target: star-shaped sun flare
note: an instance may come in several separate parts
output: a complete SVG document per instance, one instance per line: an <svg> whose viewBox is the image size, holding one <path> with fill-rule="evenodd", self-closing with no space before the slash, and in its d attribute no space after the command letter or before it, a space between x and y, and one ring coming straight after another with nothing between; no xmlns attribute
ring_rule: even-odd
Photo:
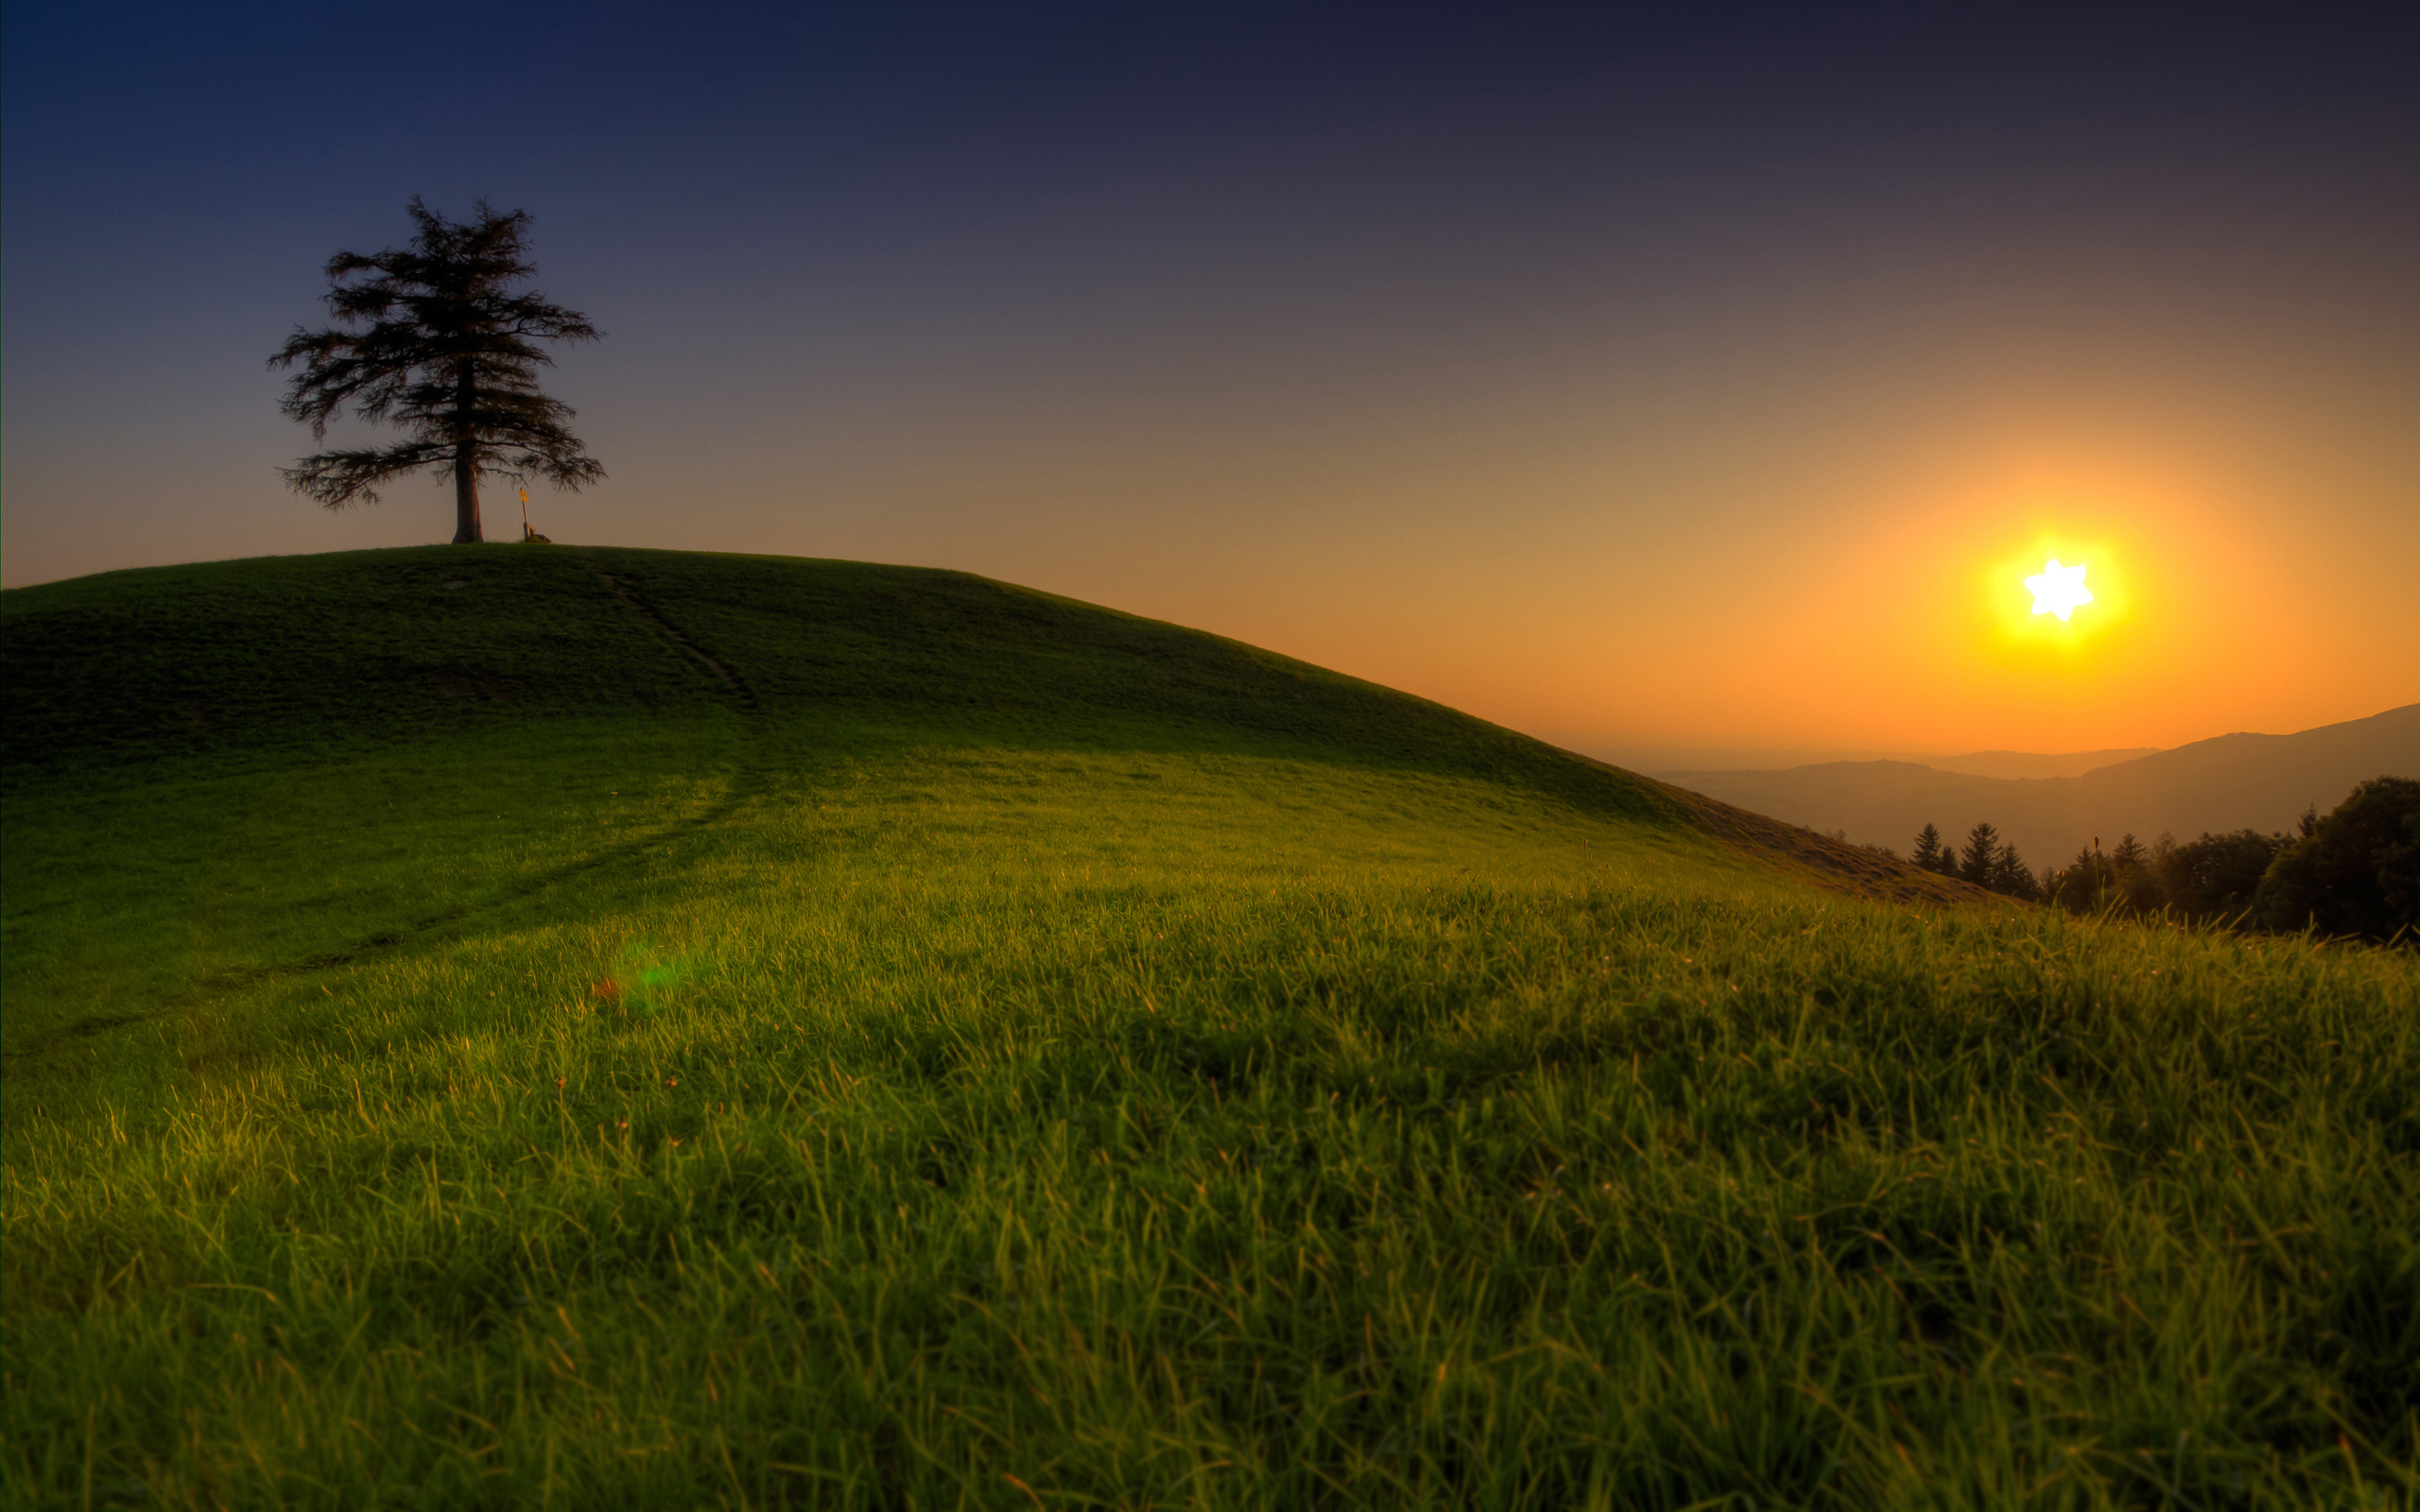
<svg viewBox="0 0 2420 1512"><path fill-rule="evenodd" d="M2085 565L2065 566L2054 557L2049 558L2041 574L2024 578L2024 586L2034 594L2033 614L2055 613L2062 622L2067 621L2074 609L2093 602L2094 595L2083 586L2083 577L2087 569Z"/></svg>

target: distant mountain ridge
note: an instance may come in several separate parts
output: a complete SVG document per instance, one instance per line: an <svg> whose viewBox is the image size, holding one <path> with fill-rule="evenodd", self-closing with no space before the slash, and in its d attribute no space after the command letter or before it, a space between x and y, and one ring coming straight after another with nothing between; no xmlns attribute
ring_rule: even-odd
<svg viewBox="0 0 2420 1512"><path fill-rule="evenodd" d="M2034 868L2066 861L2098 836L2105 850L2129 832L2148 841L2165 831L2185 841L2205 832L2288 829L2307 805L2331 809L2360 782L2383 775L2420 776L2420 703L2287 735L2231 733L2066 776L2028 778L1980 776L1909 762L1842 762L1765 771L1701 771L1654 774L1678 786L1777 818L1824 831L1845 830L1854 842L1888 845L1905 853L1913 835L1929 821L1954 841L1980 821L1991 821Z"/></svg>
<svg viewBox="0 0 2420 1512"><path fill-rule="evenodd" d="M2079 776L2096 769L2159 753L2160 747L2142 747L2056 754L1991 750L1960 755L1918 758L1918 764L1946 772L1997 779L2034 779Z"/></svg>

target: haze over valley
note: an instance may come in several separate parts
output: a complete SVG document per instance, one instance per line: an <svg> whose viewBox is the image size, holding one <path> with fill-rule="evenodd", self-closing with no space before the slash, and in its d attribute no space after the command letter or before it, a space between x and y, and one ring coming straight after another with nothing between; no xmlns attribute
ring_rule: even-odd
<svg viewBox="0 0 2420 1512"><path fill-rule="evenodd" d="M2420 775L2420 703L2288 735L2232 733L2125 760L2126 752L2092 752L2062 757L1995 751L1928 763L1881 761L1824 763L1776 770L1667 771L1653 774L1681 786L1796 824L1827 832L1845 831L1852 843L1888 846L1903 853L1927 822L1955 839L1979 821L1993 823L2036 869L2063 865L2097 836L2105 850L2130 832L2147 843L2165 832L2186 841L2206 832L2287 831L2308 806L2327 812L2360 782L2380 775ZM1975 768L2022 770L2027 766L2083 765L2072 776L2010 777L1977 775Z"/></svg>

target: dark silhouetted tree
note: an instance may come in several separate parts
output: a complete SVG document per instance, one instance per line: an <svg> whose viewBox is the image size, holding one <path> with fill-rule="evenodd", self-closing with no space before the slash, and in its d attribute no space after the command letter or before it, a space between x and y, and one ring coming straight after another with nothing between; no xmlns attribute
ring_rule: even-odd
<svg viewBox="0 0 2420 1512"><path fill-rule="evenodd" d="M2117 880L2127 912L2138 915L2157 914L2169 905L2169 898L2162 870L2166 858L2176 848L2172 835L2164 833L2148 848L2130 833L2124 835L2111 858L2117 868Z"/></svg>
<svg viewBox="0 0 2420 1512"><path fill-rule="evenodd" d="M1959 854L1958 875L1978 885L1989 886L2000 843L1996 829L1988 822L1979 822L1974 827Z"/></svg>
<svg viewBox="0 0 2420 1512"><path fill-rule="evenodd" d="M2050 901L2074 913L2096 912L2119 898L2115 868L2105 855L2091 846L2082 847L2071 864L2052 873L2048 888Z"/></svg>
<svg viewBox="0 0 2420 1512"><path fill-rule="evenodd" d="M2226 834L2205 833L2194 841L2179 845L2157 858L2156 865L2169 905L2186 919L2230 922L2242 918L2253 905L2262 875L2289 840L2283 833L2266 834L2247 829Z"/></svg>
<svg viewBox="0 0 2420 1512"><path fill-rule="evenodd" d="M2169 903L2164 869L2169 856L2178 849L2171 836L2164 834L2150 848L2130 833L2107 854L2100 850L2098 841L2081 850L2067 866L2046 873L2038 885L2038 896L2075 912L2109 911L2133 915L2158 913Z"/></svg>
<svg viewBox="0 0 2420 1512"><path fill-rule="evenodd" d="M451 223L415 197L406 207L418 229L410 248L366 254L340 251L325 266L331 287L325 301L340 325L313 333L299 328L270 362L277 368L302 363L281 407L323 440L330 418L348 405L364 421L394 423L408 438L386 448L324 451L282 471L290 487L332 509L378 499L377 487L395 477L423 468L455 482L458 542L480 541L479 481L485 475L544 480L574 490L605 475L563 424L575 412L539 390L535 369L553 361L538 342L596 340L600 335L583 316L509 287L536 272L527 256L527 213L499 214L479 200L470 223Z"/></svg>
<svg viewBox="0 0 2420 1512"><path fill-rule="evenodd" d="M2027 902L2038 902L2042 896L2039 883L2012 844L2002 844L1993 855L1987 885L1993 891Z"/></svg>
<svg viewBox="0 0 2420 1512"><path fill-rule="evenodd" d="M2312 927L2325 935L2356 935L2381 941L2420 931L2420 780L2384 776L2360 784L2332 813L2315 819L2308 835L2280 850L2261 880L2256 898L2255 914L2268 927L2286 930Z"/></svg>
<svg viewBox="0 0 2420 1512"><path fill-rule="evenodd" d="M1910 858L1913 864L1927 870L1939 871L1943 869L1942 864L1945 849L1940 833L1933 823L1928 822L1914 839Z"/></svg>

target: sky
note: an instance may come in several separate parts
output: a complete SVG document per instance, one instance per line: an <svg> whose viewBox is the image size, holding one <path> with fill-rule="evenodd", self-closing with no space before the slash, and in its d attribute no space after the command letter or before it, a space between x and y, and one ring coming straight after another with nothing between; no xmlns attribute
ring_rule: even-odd
<svg viewBox="0 0 2420 1512"><path fill-rule="evenodd" d="M324 324L325 260L406 242L406 199L529 211L540 290L606 331L547 377L609 478L579 495L532 490L531 520L556 541L863 559L958 568L1242 639L1644 769L1966 751L2167 747L2238 730L2288 732L2420 700L2420 10L2407 5L2020 7L1036 4L959 6L8 6L0 13L0 582L13 587L125 566L434 542L452 534L450 487L406 480L377 505L331 514L283 488L277 470L313 448L266 360L293 328ZM2095 601L2060 625L2021 587L2052 556L2085 564ZM510 487L488 490L489 535L519 533Z"/></svg>

